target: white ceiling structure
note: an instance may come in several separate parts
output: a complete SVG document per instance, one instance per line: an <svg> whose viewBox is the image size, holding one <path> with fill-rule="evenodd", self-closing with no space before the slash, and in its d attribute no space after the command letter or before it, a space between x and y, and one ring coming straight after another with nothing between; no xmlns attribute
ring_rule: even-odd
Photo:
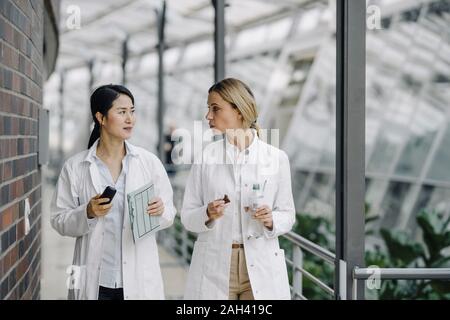
<svg viewBox="0 0 450 320"><path fill-rule="evenodd" d="M72 0L61 2L61 22L60 26L61 34L58 67L65 69L74 68L85 64L91 59L121 62L122 44L128 35L129 39L128 49L130 57L141 56L151 52L155 52L158 41L157 20L157 11L162 9L162 0L111 0L107 1ZM166 0L166 26L165 33L166 43L169 48L205 39L212 39L214 30L214 10L211 0ZM226 5L226 24L227 32L231 33L256 23L262 23L307 6L327 1L293 0L227 0ZM79 9L80 19L80 28L73 28L74 11Z"/></svg>
<svg viewBox="0 0 450 320"><path fill-rule="evenodd" d="M47 83L44 104L51 110L53 130L59 130L59 135L64 134L68 128L84 127L76 141L65 141L62 148L69 154L83 147L75 142L86 140L91 119L89 107L90 82L93 87L106 83L122 83L122 54L124 42L127 38L128 59L126 68L127 84L135 95L138 115L151 131L137 130L134 138L140 142L145 141L150 149L155 147L156 121L158 56L157 52L158 36L158 12L162 11L163 0L116 0L102 1L80 0L63 0L61 4L60 37L60 49L55 72ZM213 72L211 67L213 62L214 10L211 0L166 0L165 49L164 60L166 76L166 102L174 108L176 102L170 92L183 90L181 85L197 92L204 92L213 83ZM278 40L282 43L296 23L295 17L298 12L307 12L318 8L325 9L329 6L329 0L227 0L225 12L226 28L227 60L240 50L234 50L243 46L247 50ZM256 73L255 81L264 82L264 78L275 66L270 59L261 59L259 64L245 63L233 68L236 74ZM299 27L307 29L315 24L320 14L304 21ZM188 95L188 103L195 105L203 104L203 97ZM178 71L197 67L201 68L180 77ZM50 139L51 146L55 147L59 145L57 134ZM64 97L60 96L61 78L64 73ZM61 128L58 123L63 112L65 127ZM92 63L92 73L89 72L89 63ZM183 112L190 113L186 106ZM166 118L172 115L168 112Z"/></svg>

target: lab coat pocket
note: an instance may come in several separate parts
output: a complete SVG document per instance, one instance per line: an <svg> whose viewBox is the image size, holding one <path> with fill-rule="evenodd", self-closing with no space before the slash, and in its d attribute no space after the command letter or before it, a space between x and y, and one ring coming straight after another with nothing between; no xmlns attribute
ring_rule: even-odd
<svg viewBox="0 0 450 320"><path fill-rule="evenodd" d="M274 177L270 176L262 176L257 180L260 185L261 190L263 198L262 201L263 204L268 206L273 209L274 205L275 196L277 192L278 188L278 186L277 182Z"/></svg>
<svg viewBox="0 0 450 320"><path fill-rule="evenodd" d="M279 249L274 252L274 273L275 277L274 277L277 295L277 299L291 299L290 295L289 282L287 270L284 249Z"/></svg>
<svg viewBox="0 0 450 320"><path fill-rule="evenodd" d="M204 271L204 266L206 258L206 251L208 243L203 241L196 241L193 249L188 279L186 284L185 295L185 299L197 299L200 297L202 289L202 282Z"/></svg>

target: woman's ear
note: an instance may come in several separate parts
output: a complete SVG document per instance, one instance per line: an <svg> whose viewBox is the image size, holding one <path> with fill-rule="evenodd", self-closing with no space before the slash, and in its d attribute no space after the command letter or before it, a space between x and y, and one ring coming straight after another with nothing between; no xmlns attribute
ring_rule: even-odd
<svg viewBox="0 0 450 320"><path fill-rule="evenodd" d="M97 113L96 111L95 116L97 120L100 125L102 124L103 118L104 117L102 113L98 112Z"/></svg>

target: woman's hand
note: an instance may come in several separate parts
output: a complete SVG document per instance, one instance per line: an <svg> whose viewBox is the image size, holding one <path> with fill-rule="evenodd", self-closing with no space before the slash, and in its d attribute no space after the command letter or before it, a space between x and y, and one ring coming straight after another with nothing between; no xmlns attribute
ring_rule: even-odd
<svg viewBox="0 0 450 320"><path fill-rule="evenodd" d="M160 197L157 197L152 200L152 201L148 203L147 212L150 215L161 215L164 211L164 204L161 199Z"/></svg>
<svg viewBox="0 0 450 320"><path fill-rule="evenodd" d="M209 203L207 207L207 214L209 218L209 219L206 223L206 224L223 216L225 207L225 201L221 199L217 200L215 200Z"/></svg>
<svg viewBox="0 0 450 320"><path fill-rule="evenodd" d="M87 214L88 218L92 219L92 218L105 216L108 213L112 206L112 202L108 204L101 204L111 200L107 198L100 198L101 194L98 194L92 198L89 202L87 208Z"/></svg>
<svg viewBox="0 0 450 320"><path fill-rule="evenodd" d="M263 205L257 209L254 215L254 218L260 220L264 225L266 227L270 230L274 229L273 228L273 223L272 210L267 205Z"/></svg>

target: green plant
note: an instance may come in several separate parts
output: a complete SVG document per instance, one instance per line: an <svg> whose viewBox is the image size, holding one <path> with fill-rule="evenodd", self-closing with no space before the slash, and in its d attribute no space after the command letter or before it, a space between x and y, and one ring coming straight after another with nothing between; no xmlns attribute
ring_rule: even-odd
<svg viewBox="0 0 450 320"><path fill-rule="evenodd" d="M323 217L314 217L305 213L298 213L296 223L293 228L294 232L323 247L334 252L334 231L330 220ZM330 287L334 286L333 281L334 267L327 263L323 260L303 250L304 257L303 262L303 268L318 278ZM333 298L316 284L303 275L302 286L302 294L309 299L315 300L320 299L329 299ZM288 239L280 238L280 246L284 249L287 256L292 258L292 245ZM292 280L292 271L290 267L288 271L290 280Z"/></svg>
<svg viewBox="0 0 450 320"><path fill-rule="evenodd" d="M450 266L450 256L445 254L444 250L450 248L450 217L444 219L443 215L433 211L422 210L417 216L416 220L422 234L423 241L415 241L408 232L397 230L381 229L380 234L386 246L387 252L381 250L377 245L374 250L366 252L366 265L376 265L380 267L391 267L406 268L411 267L434 268L442 268ZM390 281L383 281L380 289L376 294L376 298L381 299L450 299L450 281L440 281L422 280L412 281L392 280Z"/></svg>
<svg viewBox="0 0 450 320"><path fill-rule="evenodd" d="M423 210L418 214L416 219L422 235L423 241L415 241L407 231L393 230L382 228L378 230L374 224L380 217L368 215L370 206L366 203L365 235L377 238L379 234L385 246L376 245L372 248L365 251L366 266L375 265L381 268L404 268L413 267L436 268L450 267L450 256L444 252L450 248L450 217L446 218L434 211ZM366 298L371 299L450 299L450 281L437 281L425 280L416 281L406 280L386 280L381 283L380 290L366 290ZM297 222L293 228L294 232L329 250L334 252L334 227L330 220L323 217L314 217L305 213L297 214ZM333 288L334 268L322 260L310 254L304 252L303 268L320 279L329 286ZM303 276L303 295L310 299L327 299L332 298L315 284ZM292 257L292 246L287 239L281 239L281 245L286 251L287 256ZM291 269L288 275L292 278Z"/></svg>

